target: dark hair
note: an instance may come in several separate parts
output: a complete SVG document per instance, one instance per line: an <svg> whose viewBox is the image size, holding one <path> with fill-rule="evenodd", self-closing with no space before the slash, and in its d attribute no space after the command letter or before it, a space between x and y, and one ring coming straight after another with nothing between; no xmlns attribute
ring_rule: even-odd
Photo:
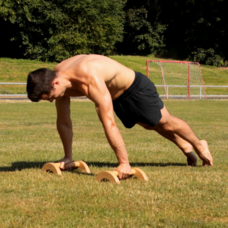
<svg viewBox="0 0 228 228"><path fill-rule="evenodd" d="M52 85L52 81L57 77L56 72L51 70L47 68L42 68L35 71L29 73L28 76L27 81L27 85L26 89L28 94L28 98L32 101L37 102L40 100L42 95L45 94L49 95L53 87Z"/></svg>

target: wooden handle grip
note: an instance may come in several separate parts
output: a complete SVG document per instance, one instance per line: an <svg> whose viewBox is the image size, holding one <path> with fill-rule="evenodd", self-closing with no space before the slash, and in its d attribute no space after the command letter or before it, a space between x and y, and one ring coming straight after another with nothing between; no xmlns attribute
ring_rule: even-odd
<svg viewBox="0 0 228 228"><path fill-rule="evenodd" d="M111 182L118 183L118 184L120 183L118 177L117 178L118 174L118 171L104 171L99 173L98 173L96 177L96 180L99 181L106 179L110 181ZM133 168L130 175L135 175L138 179L146 181L148 180L148 178L145 173L141 169L137 168Z"/></svg>
<svg viewBox="0 0 228 228"><path fill-rule="evenodd" d="M90 173L91 173L91 172L88 166L85 162L81 161L74 161L76 162L71 162L67 164L66 163L66 168L68 169L78 167L76 168L80 168L83 172ZM42 171L50 171L54 173L54 174L61 175L60 164L60 162L56 163L48 163L44 164L44 165L41 170Z"/></svg>

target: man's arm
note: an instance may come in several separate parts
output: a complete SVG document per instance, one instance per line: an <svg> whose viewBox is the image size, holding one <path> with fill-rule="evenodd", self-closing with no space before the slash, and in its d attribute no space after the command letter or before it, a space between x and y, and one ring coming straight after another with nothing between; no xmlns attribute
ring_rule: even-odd
<svg viewBox="0 0 228 228"><path fill-rule="evenodd" d="M61 160L60 161L61 163L60 168L62 169L67 168L71 168L64 165L72 161L72 139L73 137L72 124L70 116L70 97L62 97L57 99L56 99L57 119L57 123L56 121L57 127L57 129L61 139L63 146L65 154L64 158Z"/></svg>
<svg viewBox="0 0 228 228"><path fill-rule="evenodd" d="M127 151L122 137L118 128L115 121L113 110L112 98L108 90L103 78L95 75L93 75L87 90L87 97L95 103L97 112L100 120L101 121L107 138L110 145L114 151L118 160L119 165L116 169L119 173L119 179L125 178L130 175L131 169L129 162Z"/></svg>

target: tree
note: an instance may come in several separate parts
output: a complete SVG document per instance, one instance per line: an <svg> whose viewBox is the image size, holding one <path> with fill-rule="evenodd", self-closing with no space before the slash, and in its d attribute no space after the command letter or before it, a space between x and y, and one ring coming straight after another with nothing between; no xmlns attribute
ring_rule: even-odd
<svg viewBox="0 0 228 228"><path fill-rule="evenodd" d="M126 14L124 28L124 39L122 43L117 45L119 52L123 54L133 54L142 55L155 54L161 50L165 46L163 42L163 34L165 30L166 26L159 23L158 19L159 11L156 2L158 1L144 0L139 1L133 0L126 2L124 9Z"/></svg>
<svg viewBox="0 0 228 228"><path fill-rule="evenodd" d="M189 58L189 60L198 61L201 63L220 66L218 65L224 64L228 57L228 46L227 42L228 36L228 24L227 5L225 0L204 0L200 1L190 0L184 1L180 0L170 1L160 0L160 6L162 11L161 18L162 23L168 24L167 29L164 34L165 38L166 48L169 57L181 59Z"/></svg>
<svg viewBox="0 0 228 228"><path fill-rule="evenodd" d="M54 0L22 0L0 0L0 18L4 19L7 23L10 22L10 26L14 26L14 33L10 40L19 42L23 49L25 58L36 59L47 61L60 61L71 56L78 54L92 53L105 54L109 54L114 48L115 43L122 40L123 28L123 5L121 1L117 0L98 0L94 1L90 0Z"/></svg>
<svg viewBox="0 0 228 228"><path fill-rule="evenodd" d="M222 60L228 60L228 46L227 42L228 36L228 24L227 7L225 1L221 0L211 0L209 1L204 0L196 2L188 1L188 8L195 11L195 16L189 13L188 16L192 23L190 28L185 34L186 38L185 40L187 49L187 53L189 53L189 58L193 60L198 61L205 64L219 66L223 64Z"/></svg>

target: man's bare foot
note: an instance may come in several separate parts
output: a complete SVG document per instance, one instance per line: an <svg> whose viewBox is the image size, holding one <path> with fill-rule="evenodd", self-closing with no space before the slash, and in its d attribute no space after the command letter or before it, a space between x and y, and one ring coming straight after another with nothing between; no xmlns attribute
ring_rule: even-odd
<svg viewBox="0 0 228 228"><path fill-rule="evenodd" d="M193 148L191 144L186 142L183 146L183 149L182 150L184 154L187 158L187 162L188 166L196 166L197 164L197 156L192 152L193 150ZM184 152L187 151L189 152Z"/></svg>
<svg viewBox="0 0 228 228"><path fill-rule="evenodd" d="M183 153L187 156L187 162L189 166L196 166L197 164L197 156L192 152L185 153L187 152Z"/></svg>
<svg viewBox="0 0 228 228"><path fill-rule="evenodd" d="M200 154L198 154L201 159L203 162L203 166L213 166L213 159L209 150L209 148L206 140L200 140L200 141L202 144L204 148L204 151L199 153Z"/></svg>

